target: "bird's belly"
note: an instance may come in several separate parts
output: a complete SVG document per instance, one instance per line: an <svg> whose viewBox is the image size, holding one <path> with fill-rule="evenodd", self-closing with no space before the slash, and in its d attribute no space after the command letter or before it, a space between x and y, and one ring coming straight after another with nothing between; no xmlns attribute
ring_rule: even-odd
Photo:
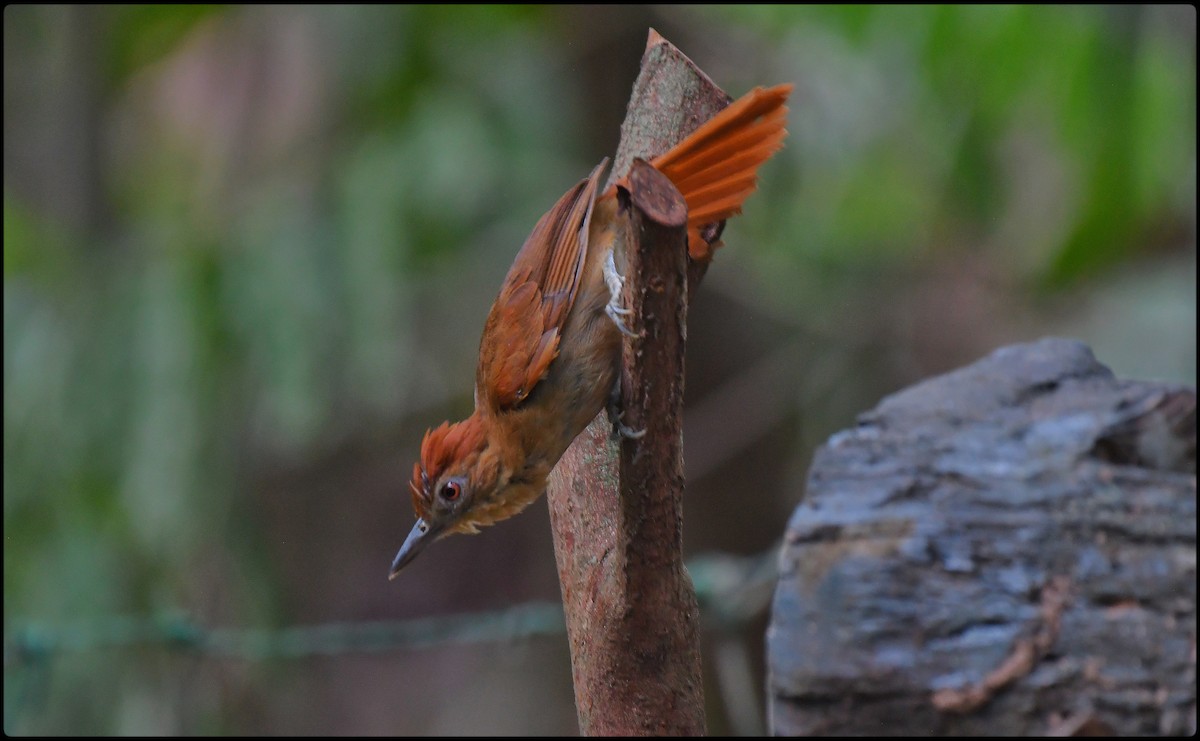
<svg viewBox="0 0 1200 741"><path fill-rule="evenodd" d="M585 331L594 338L584 343L571 343L562 357L563 387L571 397L568 405L574 411L566 421L572 439L581 432L604 408L617 380L620 362L621 340L620 333L601 309L593 313Z"/></svg>

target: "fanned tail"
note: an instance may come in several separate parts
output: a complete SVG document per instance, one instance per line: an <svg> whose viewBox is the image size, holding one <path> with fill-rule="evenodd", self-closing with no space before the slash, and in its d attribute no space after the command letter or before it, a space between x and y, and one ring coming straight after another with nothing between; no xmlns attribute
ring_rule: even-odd
<svg viewBox="0 0 1200 741"><path fill-rule="evenodd" d="M666 153L653 160L651 164L671 179L686 200L688 208L689 253L693 259L708 259L719 244L714 237L706 237L705 228L740 213L742 204L756 188L758 168L780 148L787 133L785 127L788 108L784 105L793 87L790 83L768 88L758 87L732 103Z"/></svg>

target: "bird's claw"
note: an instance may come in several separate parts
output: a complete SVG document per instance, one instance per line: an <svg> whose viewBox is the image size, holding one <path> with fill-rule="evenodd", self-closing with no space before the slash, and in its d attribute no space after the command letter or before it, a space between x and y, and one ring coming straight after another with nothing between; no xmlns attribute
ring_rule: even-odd
<svg viewBox="0 0 1200 741"><path fill-rule="evenodd" d="M644 336L640 333L636 333L629 329L620 318L629 315L634 311L621 305L621 300L624 282L623 276L617 271L612 250L607 255L603 268L604 278L610 293L610 299L605 309L607 315L613 322L621 333L632 338L638 338Z"/></svg>
<svg viewBox="0 0 1200 741"><path fill-rule="evenodd" d="M611 303L606 306L605 311L607 315L621 333L632 338L641 338L642 334L630 330L622 321L621 316L631 314L632 310L621 308Z"/></svg>
<svg viewBox="0 0 1200 741"><path fill-rule="evenodd" d="M647 430L643 428L639 430L635 430L623 424L620 420L614 421L614 428L621 437L632 440L641 440L646 434Z"/></svg>
<svg viewBox="0 0 1200 741"><path fill-rule="evenodd" d="M623 413L618 410L618 400L620 396L620 388L618 380L609 396L606 408L611 425L612 425L612 438L622 437L632 440L638 440L645 436L646 429L635 430L622 422Z"/></svg>
<svg viewBox="0 0 1200 741"><path fill-rule="evenodd" d="M645 436L647 431L645 428L636 430L624 424L621 420L621 413L615 411L615 404L608 409L610 421L612 425L612 438L622 437L631 440L639 440Z"/></svg>

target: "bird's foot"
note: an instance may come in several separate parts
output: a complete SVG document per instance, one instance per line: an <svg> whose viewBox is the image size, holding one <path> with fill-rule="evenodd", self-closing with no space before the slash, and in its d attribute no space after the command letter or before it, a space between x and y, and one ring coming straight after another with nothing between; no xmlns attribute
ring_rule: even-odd
<svg viewBox="0 0 1200 741"><path fill-rule="evenodd" d="M607 400L606 409L612 428L612 438L622 437L632 440L638 440L645 436L646 428L636 430L624 424L622 420L623 414L620 410L620 381L618 378Z"/></svg>
<svg viewBox="0 0 1200 741"><path fill-rule="evenodd" d="M608 252L603 266L604 278L610 293L610 300L605 308L605 313L616 326L621 333L629 337L641 337L641 333L635 333L626 326L621 317L632 315L632 311L622 305L624 279L616 268L612 250Z"/></svg>

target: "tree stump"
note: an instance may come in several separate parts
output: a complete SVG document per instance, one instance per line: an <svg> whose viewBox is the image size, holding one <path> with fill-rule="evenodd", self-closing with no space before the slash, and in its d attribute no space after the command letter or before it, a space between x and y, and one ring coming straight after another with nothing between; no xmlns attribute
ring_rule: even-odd
<svg viewBox="0 0 1200 741"><path fill-rule="evenodd" d="M703 735L706 730L699 639L699 611L693 586L683 565L682 534L683 475L681 426L687 291L702 276L705 263L687 260L686 205L674 185L644 161L667 151L729 104L729 97L681 52L652 29L624 122L610 182L630 173L631 245L625 285L631 328L653 340L623 341L622 406L631 414L624 422L647 430L643 439L616 443L610 439L611 423L603 412L578 436L551 473L547 493L572 661L572 671L581 735Z"/></svg>
<svg viewBox="0 0 1200 741"><path fill-rule="evenodd" d="M1078 341L1048 339L1001 349L969 367L929 380L887 398L850 429L833 436L816 454L804 500L789 522L768 636L769 716L775 734L1000 735L1195 734L1196 728L1196 396L1194 387L1118 380Z"/></svg>

